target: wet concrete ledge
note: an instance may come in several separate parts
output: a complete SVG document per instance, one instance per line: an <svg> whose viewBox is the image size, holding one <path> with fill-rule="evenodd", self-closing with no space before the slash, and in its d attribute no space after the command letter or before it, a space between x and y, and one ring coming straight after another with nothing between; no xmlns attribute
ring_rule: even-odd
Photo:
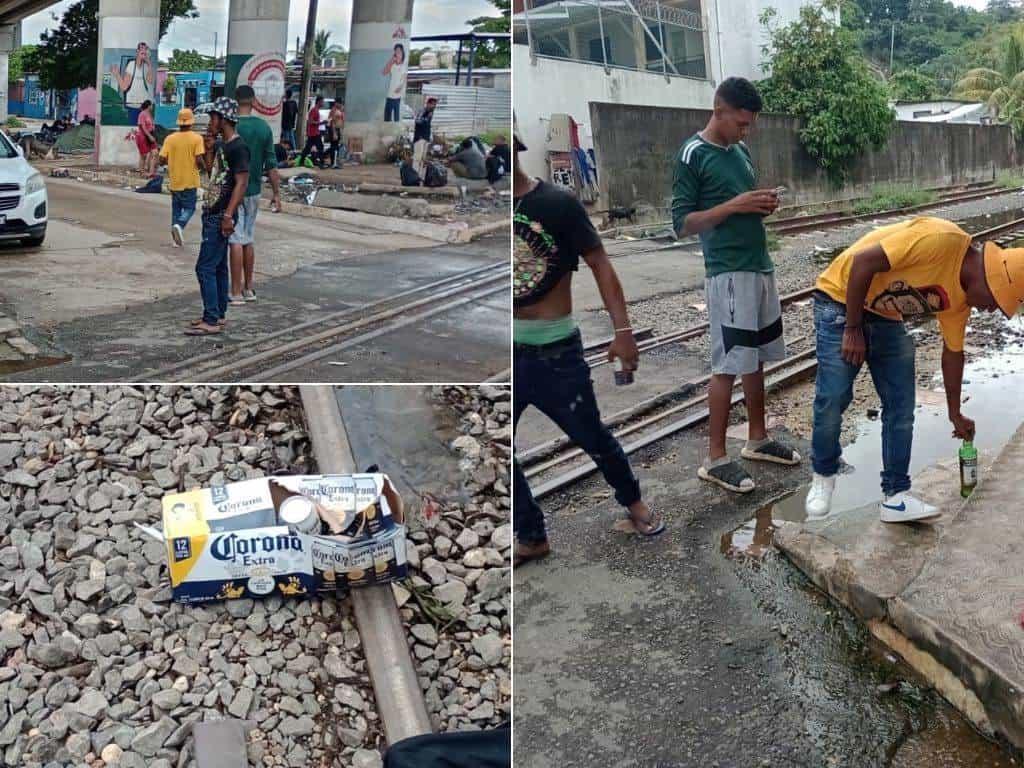
<svg viewBox="0 0 1024 768"><path fill-rule="evenodd" d="M915 493L942 509L942 516L934 525L887 525L879 522L876 503L861 507L825 524L778 522L774 542L785 555L820 588L866 623L873 634L895 650L983 732L1002 737L1018 748L1024 749L1024 629L1019 622L1024 603L1024 529L1021 524L1024 465L1024 425L1020 426L990 467L983 458L980 484L966 504L960 499L955 460L927 469L914 478Z"/></svg>

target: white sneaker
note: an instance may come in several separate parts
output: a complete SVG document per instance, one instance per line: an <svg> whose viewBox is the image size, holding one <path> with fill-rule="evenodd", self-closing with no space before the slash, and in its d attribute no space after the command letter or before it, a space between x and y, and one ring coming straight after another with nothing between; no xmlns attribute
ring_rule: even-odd
<svg viewBox="0 0 1024 768"><path fill-rule="evenodd" d="M925 520L937 517L940 513L938 508L928 504L914 497L908 492L902 492L886 498L879 505L881 522L892 523L901 523Z"/></svg>
<svg viewBox="0 0 1024 768"><path fill-rule="evenodd" d="M177 247L183 247L183 232L181 226L177 224L173 224L171 230L172 228L172 237Z"/></svg>
<svg viewBox="0 0 1024 768"><path fill-rule="evenodd" d="M836 479L835 475L826 477L815 473L805 501L806 520L810 522L823 520L829 516Z"/></svg>

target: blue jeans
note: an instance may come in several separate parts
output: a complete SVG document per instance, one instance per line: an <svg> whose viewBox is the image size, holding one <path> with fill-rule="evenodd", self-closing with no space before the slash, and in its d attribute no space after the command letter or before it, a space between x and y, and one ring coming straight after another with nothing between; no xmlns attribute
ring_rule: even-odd
<svg viewBox="0 0 1024 768"><path fill-rule="evenodd" d="M615 497L620 505L629 506L641 498L640 486L618 441L602 423L592 384L589 367L584 359L581 339L578 331L565 340L542 346L516 344L514 348L514 429L526 407L533 405L558 425L575 444L587 453L615 491ZM544 541L547 537L543 513L533 496L521 467L515 462L513 523L518 542L529 544Z"/></svg>
<svg viewBox="0 0 1024 768"><path fill-rule="evenodd" d="M228 260L228 238L221 233L222 214L209 214L203 213L202 220L202 241L196 266L196 273L199 283L203 306L203 321L209 325L213 325L219 320L225 318L228 304L229 281Z"/></svg>
<svg viewBox="0 0 1024 768"><path fill-rule="evenodd" d="M401 98L387 98L385 102L384 122L400 122L400 112Z"/></svg>
<svg viewBox="0 0 1024 768"><path fill-rule="evenodd" d="M863 325L866 347L866 361L882 404L882 463L881 484L883 492L887 497L911 488L909 473L911 455L916 391L914 342L902 324L865 311ZM842 415L852 400L854 381L860 369L842 359L841 349L846 317L846 306L816 293L814 309L818 365L813 415L812 458L814 472L824 476L837 474L841 452L840 439Z"/></svg>
<svg viewBox="0 0 1024 768"><path fill-rule="evenodd" d="M296 138L294 129L288 130L282 129L280 138L281 142L288 141L293 151L296 149Z"/></svg>
<svg viewBox="0 0 1024 768"><path fill-rule="evenodd" d="M183 230L194 214L196 208L197 194L197 189L186 189L179 191L172 191L172 224L178 224Z"/></svg>

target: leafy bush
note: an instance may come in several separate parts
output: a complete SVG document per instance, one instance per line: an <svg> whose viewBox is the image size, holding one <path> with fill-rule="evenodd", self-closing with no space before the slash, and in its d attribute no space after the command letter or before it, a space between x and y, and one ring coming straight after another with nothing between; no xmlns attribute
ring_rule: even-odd
<svg viewBox="0 0 1024 768"><path fill-rule="evenodd" d="M16 116L12 115L7 118L6 123L6 127L14 129L24 128L26 124Z"/></svg>
<svg viewBox="0 0 1024 768"><path fill-rule="evenodd" d="M773 24L776 13L771 7L762 14L761 21L768 33L769 43L763 47L766 70L772 74L758 84L767 111L792 115L801 119L800 138L806 150L824 169L833 183L839 185L846 179L851 164L867 150L884 146L895 120L885 87L874 78L859 54L854 36L833 22L829 14L837 9L837 0L824 0L820 6L803 6L798 20L781 27Z"/></svg>
<svg viewBox="0 0 1024 768"><path fill-rule="evenodd" d="M871 197L858 201L854 207L854 213L861 214L891 210L930 203L936 201L936 196L933 192L908 186L892 185L879 185L872 189Z"/></svg>

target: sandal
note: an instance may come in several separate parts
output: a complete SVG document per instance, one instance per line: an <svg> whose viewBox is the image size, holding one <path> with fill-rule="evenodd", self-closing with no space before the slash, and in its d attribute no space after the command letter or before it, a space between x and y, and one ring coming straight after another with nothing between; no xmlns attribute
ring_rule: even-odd
<svg viewBox="0 0 1024 768"><path fill-rule="evenodd" d="M202 318L201 318L190 321L190 326L197 327L203 324L204 322ZM226 318L222 318L217 321L217 325L223 328L226 326Z"/></svg>
<svg viewBox="0 0 1024 768"><path fill-rule="evenodd" d="M739 493L748 493L754 490L755 484L748 472L735 460L708 468L702 465L698 470L698 477L703 480L714 483L728 490Z"/></svg>
<svg viewBox="0 0 1024 768"><path fill-rule="evenodd" d="M790 446L770 438L767 442L755 448L748 448L746 444L741 452L741 457L750 460L763 461L791 466L798 464L801 460L800 454Z"/></svg>
<svg viewBox="0 0 1024 768"><path fill-rule="evenodd" d="M223 333L223 328L219 326L207 326L203 324L196 326L191 326L183 331L185 336L194 336L217 335Z"/></svg>
<svg viewBox="0 0 1024 768"><path fill-rule="evenodd" d="M645 537L653 537L658 535L666 530L666 525L663 517L655 515L651 512L649 519L645 521L639 521L635 518L627 511L625 517L632 525L636 534ZM649 526L648 530L643 530L639 527L639 523Z"/></svg>

